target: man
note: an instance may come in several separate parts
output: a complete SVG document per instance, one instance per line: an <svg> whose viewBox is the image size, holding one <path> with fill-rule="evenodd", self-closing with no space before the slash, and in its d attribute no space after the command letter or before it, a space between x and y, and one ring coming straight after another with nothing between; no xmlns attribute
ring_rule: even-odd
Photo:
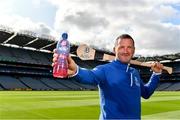
<svg viewBox="0 0 180 120"><path fill-rule="evenodd" d="M141 113L141 96L146 99L150 97L153 93L157 86L159 81L159 77L162 71L163 65L157 62L153 64L152 65L151 69L153 70L153 73L148 83L146 84L143 83L137 70L131 67L129 67L129 63L134 54L135 50L134 40L131 36L127 34L123 34L116 39L114 50L116 58L115 60L109 63L95 67L93 70L89 70L82 68L78 67L72 59L70 56L68 60L69 66L68 75L70 76L74 76L79 82L98 85L99 89L100 97L100 104L101 110L100 119L140 119ZM57 54L55 53L54 55L53 62L57 62Z"/></svg>

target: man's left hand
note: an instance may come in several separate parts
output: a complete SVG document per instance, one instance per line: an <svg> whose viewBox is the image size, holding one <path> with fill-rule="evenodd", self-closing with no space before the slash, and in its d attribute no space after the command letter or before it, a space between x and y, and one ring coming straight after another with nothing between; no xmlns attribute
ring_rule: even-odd
<svg viewBox="0 0 180 120"><path fill-rule="evenodd" d="M152 71L156 73L161 73L163 68L163 64L162 64L159 62L154 62L151 66Z"/></svg>

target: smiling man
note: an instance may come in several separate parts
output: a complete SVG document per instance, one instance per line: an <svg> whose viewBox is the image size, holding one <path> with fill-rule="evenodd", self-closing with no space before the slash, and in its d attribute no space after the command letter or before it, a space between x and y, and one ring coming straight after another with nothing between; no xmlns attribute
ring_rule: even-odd
<svg viewBox="0 0 180 120"><path fill-rule="evenodd" d="M129 62L133 56L135 51L135 46L133 38L129 35L127 34L123 34L117 38L115 43L114 50L116 56L115 60L107 64L101 65L96 67L92 70L88 70L77 66L73 59L70 56L68 60L69 65L68 74L70 76L72 76L80 82L90 84L95 84L97 85L99 89L100 99L100 104L101 110L100 119L141 119L141 96L146 99L150 97L153 93L157 86L159 81L159 77L162 71L163 65L159 63L154 63L151 68L153 71L152 75L148 83L146 84L143 83L137 70L131 67L129 67ZM57 61L57 56L56 52L54 53L53 64Z"/></svg>

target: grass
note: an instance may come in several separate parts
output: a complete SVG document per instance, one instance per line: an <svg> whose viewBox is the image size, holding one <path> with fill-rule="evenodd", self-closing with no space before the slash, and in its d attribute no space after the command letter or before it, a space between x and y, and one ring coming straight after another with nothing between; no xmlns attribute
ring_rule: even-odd
<svg viewBox="0 0 180 120"><path fill-rule="evenodd" d="M170 120L175 119L179 119L180 117L180 92L155 92L155 93L150 99L146 100L142 100L142 118L145 119L158 119L156 120L163 119L168 119Z"/></svg>
<svg viewBox="0 0 180 120"><path fill-rule="evenodd" d="M0 91L0 120L7 119L22 119L20 120L27 119L69 119L99 119L99 97L97 91ZM156 92L150 99L146 100L142 99L142 119L176 119L180 118L180 92Z"/></svg>

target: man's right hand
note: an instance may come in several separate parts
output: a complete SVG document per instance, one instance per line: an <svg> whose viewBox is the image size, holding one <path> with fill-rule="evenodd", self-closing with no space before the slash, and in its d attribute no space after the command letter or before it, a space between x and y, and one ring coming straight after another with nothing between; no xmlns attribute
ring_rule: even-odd
<svg viewBox="0 0 180 120"><path fill-rule="evenodd" d="M72 75L76 74L77 70L77 65L73 59L72 60L71 56L68 56L68 76L74 76ZM58 56L56 49L54 49L53 53L54 51L53 57L53 61L52 65L53 67L56 62L57 62Z"/></svg>

